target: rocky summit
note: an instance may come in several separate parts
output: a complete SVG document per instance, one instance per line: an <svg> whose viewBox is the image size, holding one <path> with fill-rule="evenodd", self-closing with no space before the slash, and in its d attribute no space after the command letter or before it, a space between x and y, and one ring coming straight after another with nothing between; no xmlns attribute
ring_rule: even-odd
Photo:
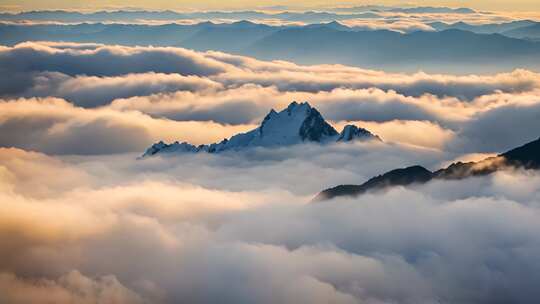
<svg viewBox="0 0 540 304"><path fill-rule="evenodd" d="M259 127L248 132L235 135L218 143L197 146L186 142L176 142L168 144L161 141L154 144L145 151L143 158L161 153L196 153L200 152L215 153L226 151L237 151L248 148L257 147L273 147L288 146L305 143L318 143L322 144L369 140L380 140L380 138L367 130L353 125L346 125L340 134L325 120L319 111L306 102L301 103L292 102L287 108L277 113L273 108L265 117Z"/></svg>

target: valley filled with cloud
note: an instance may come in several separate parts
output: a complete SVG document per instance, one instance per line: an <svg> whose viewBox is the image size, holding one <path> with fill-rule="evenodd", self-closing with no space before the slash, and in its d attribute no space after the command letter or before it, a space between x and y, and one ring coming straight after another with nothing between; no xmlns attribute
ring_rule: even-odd
<svg viewBox="0 0 540 304"><path fill-rule="evenodd" d="M418 165L434 171L456 162L481 161L540 138L540 69L531 59L540 54L537 41L487 31L485 24L524 21L516 14L426 9L420 11L379 7L373 22L364 17L335 18L344 12L335 8L319 15L299 13L275 16L268 24L301 23L300 28L275 30L279 33L318 29L319 22L339 21L362 35L398 35L405 43L427 33L444 40L443 46L471 35L496 48L485 51L488 70L476 66L459 74L446 66L460 48L426 61L415 55L387 63L399 65L414 58L414 69L386 69L386 64L361 65L362 61L326 61L329 53L305 52L311 59L277 58L254 51L231 51L233 43L198 37L199 41L220 44L222 48L195 47L195 38L185 44L122 43L110 34L84 41L30 36L19 28L44 26L50 22L69 33L69 27L124 25L120 33L141 34L131 26L146 26L159 15L142 16L74 15L78 19L44 20L26 14L24 23L16 14L1 14L0 61L0 268L0 303L523 303L533 303L540 295L536 286L540 278L540 173L529 165L461 179L433 179L428 182L387 188L354 197L344 196L325 201L312 201L322 190L339 185L361 184L392 169ZM230 151L144 154L155 142L211 144L254 129L263 138L264 124L283 116L305 106L308 101L312 128L326 136L334 130L317 130L319 114L342 137L351 123L378 136L381 140L356 140L327 143L308 139L293 145L261 145ZM434 22L476 22L476 31L436 29ZM227 18L207 12L176 20ZM266 15L229 14L229 18L256 21ZM517 49L519 60L505 54L507 42ZM244 34L230 22L230 37ZM357 7L347 14L370 14ZM358 54L373 58L368 47ZM282 43L275 49L292 54ZM340 46L327 44L320 49ZM342 37L355 37L348 31Z"/></svg>

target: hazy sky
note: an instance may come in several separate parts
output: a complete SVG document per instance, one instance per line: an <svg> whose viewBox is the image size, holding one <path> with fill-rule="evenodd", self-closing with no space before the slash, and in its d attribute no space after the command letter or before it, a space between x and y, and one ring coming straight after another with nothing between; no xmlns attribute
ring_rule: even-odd
<svg viewBox="0 0 540 304"><path fill-rule="evenodd" d="M540 1L536 0L480 0L470 1L454 0L398 1L394 0L372 1L332 1L312 0L294 1L296 2L281 0L257 0L253 1L241 0L218 1L216 0L184 0L180 1L158 0L98 0L94 1L74 0L0 0L0 9L16 11L23 10L54 9L107 9L130 8L172 9L176 10L197 9L245 9L278 5L286 5L300 7L314 7L373 4L402 5L410 4L419 5L462 7L471 7L476 9L491 10L523 11L540 10Z"/></svg>

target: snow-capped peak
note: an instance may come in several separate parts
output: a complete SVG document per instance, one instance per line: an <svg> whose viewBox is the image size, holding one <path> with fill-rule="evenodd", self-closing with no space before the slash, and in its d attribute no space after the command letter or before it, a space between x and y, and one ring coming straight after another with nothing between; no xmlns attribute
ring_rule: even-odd
<svg viewBox="0 0 540 304"><path fill-rule="evenodd" d="M380 138L369 131L363 128L360 128L354 125L346 125L343 130L340 134L337 140L338 141L342 142L346 142L351 141L357 139L373 139L380 140Z"/></svg>
<svg viewBox="0 0 540 304"><path fill-rule="evenodd" d="M375 137L369 131L353 126L346 126L341 135L329 124L325 121L321 114L307 102L298 103L294 100L287 108L279 112L272 109L265 117L258 128L245 133L235 135L218 143L197 146L184 142L180 143L166 144L161 141L153 145L147 149L143 156L149 156L164 152L202 152L215 153L232 150L233 151L251 147L266 147L287 146L309 142L326 143L340 141L349 141L357 139L365 139Z"/></svg>

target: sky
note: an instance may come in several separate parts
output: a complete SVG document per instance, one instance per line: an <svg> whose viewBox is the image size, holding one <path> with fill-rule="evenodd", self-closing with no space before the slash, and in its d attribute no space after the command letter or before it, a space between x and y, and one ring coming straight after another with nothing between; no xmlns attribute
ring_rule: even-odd
<svg viewBox="0 0 540 304"><path fill-rule="evenodd" d="M481 10L528 11L540 9L540 2L536 0L516 0L512 1L502 0L495 0L461 1L457 0L449 1L432 0L422 1L397 1L393 0L377 1L329 1L313 0L295 1L293 5L291 1L275 0L259 0L255 1L235 0L226 1L204 0L203 1L195 0L170 1L164 0L100 0L94 1L72 0L2 0L0 3L0 9L12 11L40 10L45 9L87 9L91 10L100 9L141 8L161 10L168 9L179 10L194 9L198 10L213 9L249 9L280 5L287 5L293 7L314 7L347 6L373 4L396 5L440 6L461 7L469 7Z"/></svg>

